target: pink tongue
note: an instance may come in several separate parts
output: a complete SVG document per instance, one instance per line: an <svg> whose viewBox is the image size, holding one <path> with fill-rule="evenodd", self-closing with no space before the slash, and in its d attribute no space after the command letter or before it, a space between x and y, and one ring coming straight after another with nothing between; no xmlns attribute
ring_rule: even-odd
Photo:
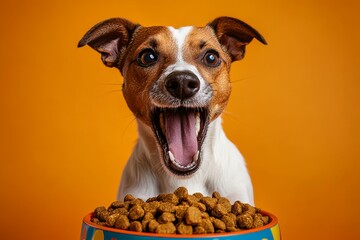
<svg viewBox="0 0 360 240"><path fill-rule="evenodd" d="M189 165L192 161L193 157L198 150L198 146L197 139L195 131L195 126L196 120L195 113L192 111L178 110L174 112L170 111L166 112L166 118L165 122L166 128L166 136L169 149L173 154L176 161L183 166Z"/></svg>

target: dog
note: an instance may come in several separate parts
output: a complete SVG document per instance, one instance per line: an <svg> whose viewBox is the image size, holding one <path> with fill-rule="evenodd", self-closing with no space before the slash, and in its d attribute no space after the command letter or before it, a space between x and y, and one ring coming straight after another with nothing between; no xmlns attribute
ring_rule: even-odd
<svg viewBox="0 0 360 240"><path fill-rule="evenodd" d="M221 115L227 105L231 91L231 83L229 77L230 66L232 62L243 59L246 45L255 38L263 44L268 44L261 34L243 21L229 17L219 17L203 27L190 26L178 28L160 26L144 27L122 18L114 18L98 23L87 32L79 42L78 47L88 45L101 54L101 59L106 66L119 69L124 79L122 87L123 96L136 119L139 137L135 147L123 171L117 198L122 200L127 193L143 199L170 192L181 186L185 186L190 193L199 192L205 195L211 195L215 190L233 202L237 200L254 205L253 188L243 157L233 143L228 140L221 125Z"/></svg>

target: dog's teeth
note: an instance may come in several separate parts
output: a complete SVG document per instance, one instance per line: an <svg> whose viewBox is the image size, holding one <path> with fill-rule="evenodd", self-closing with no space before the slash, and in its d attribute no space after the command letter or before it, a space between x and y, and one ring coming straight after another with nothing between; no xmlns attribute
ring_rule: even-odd
<svg viewBox="0 0 360 240"><path fill-rule="evenodd" d="M195 126L196 132L196 136L198 136L200 129L200 122L201 124L200 113L198 112L196 112L196 121Z"/></svg>
<svg viewBox="0 0 360 240"><path fill-rule="evenodd" d="M175 160L175 158L171 151L168 151L168 154L170 158L170 160L174 162Z"/></svg>
<svg viewBox="0 0 360 240"><path fill-rule="evenodd" d="M193 161L196 162L198 160L199 156L199 151L197 151L193 157Z"/></svg>
<svg viewBox="0 0 360 240"><path fill-rule="evenodd" d="M199 151L197 151L193 157L193 161L189 164L185 166L184 166L177 162L172 152L170 151L168 151L168 153L169 157L173 164L180 168L184 169L188 169L191 168L196 165L196 163L199 157Z"/></svg>

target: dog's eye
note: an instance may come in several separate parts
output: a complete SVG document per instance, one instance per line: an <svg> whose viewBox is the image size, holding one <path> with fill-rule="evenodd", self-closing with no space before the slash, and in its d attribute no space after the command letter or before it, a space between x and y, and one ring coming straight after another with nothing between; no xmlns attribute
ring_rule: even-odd
<svg viewBox="0 0 360 240"><path fill-rule="evenodd" d="M221 62L219 57L218 53L212 50L211 50L207 52L206 52L202 60L204 64L210 67L215 67L219 66Z"/></svg>
<svg viewBox="0 0 360 240"><path fill-rule="evenodd" d="M141 51L139 55L138 56L137 61L139 65L143 67L147 67L152 65L157 62L158 58L158 55L151 49L146 49L142 51Z"/></svg>

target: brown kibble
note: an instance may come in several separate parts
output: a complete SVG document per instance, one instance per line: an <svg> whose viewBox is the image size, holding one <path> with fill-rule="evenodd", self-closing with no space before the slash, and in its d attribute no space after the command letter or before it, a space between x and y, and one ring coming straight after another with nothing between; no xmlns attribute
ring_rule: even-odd
<svg viewBox="0 0 360 240"><path fill-rule="evenodd" d="M192 195L188 195L182 200L184 200L190 204L188 205L191 205L199 201L199 198L196 197Z"/></svg>
<svg viewBox="0 0 360 240"><path fill-rule="evenodd" d="M210 217L208 213L206 212L201 212L201 216L204 220L204 217L206 219L210 219Z"/></svg>
<svg viewBox="0 0 360 240"><path fill-rule="evenodd" d="M141 222L142 226L142 230L143 232L147 232L148 230L148 222L149 224L150 220L142 220Z"/></svg>
<svg viewBox="0 0 360 240"><path fill-rule="evenodd" d="M138 205L142 206L144 203L145 202L141 199L137 198L135 199L134 199L130 201L130 206Z"/></svg>
<svg viewBox="0 0 360 240"><path fill-rule="evenodd" d="M161 202L158 208L158 210L160 213L167 212L171 212L169 213L175 212L175 208L176 209L174 204L167 202Z"/></svg>
<svg viewBox="0 0 360 240"><path fill-rule="evenodd" d="M256 219L258 220L254 220L252 228L256 228L264 226L264 224L262 220Z"/></svg>
<svg viewBox="0 0 360 240"><path fill-rule="evenodd" d="M262 219L262 215L258 213L256 213L253 218L253 224L252 228L262 227L264 224L263 220Z"/></svg>
<svg viewBox="0 0 360 240"><path fill-rule="evenodd" d="M159 203L156 199L156 201L147 202L143 204L143 207L144 211L149 212L153 213L151 214L156 214L158 207L159 209L160 203L160 201Z"/></svg>
<svg viewBox="0 0 360 240"><path fill-rule="evenodd" d="M228 214L223 216L222 215L221 221L223 221L225 223L226 227L226 229L228 229L236 226L236 221Z"/></svg>
<svg viewBox="0 0 360 240"><path fill-rule="evenodd" d="M176 207L175 216L178 220L178 221L182 221L182 220L185 215L186 211L189 208L185 206L178 206Z"/></svg>
<svg viewBox="0 0 360 240"><path fill-rule="evenodd" d="M99 218L101 212L106 211L106 208L103 206L95 208L94 213L94 217Z"/></svg>
<svg viewBox="0 0 360 240"><path fill-rule="evenodd" d="M233 220L234 222L238 221L235 219L238 217L236 215L232 213L228 213L228 214Z"/></svg>
<svg viewBox="0 0 360 240"><path fill-rule="evenodd" d="M253 225L253 218L251 214L249 213L246 213L242 214L238 216L237 217L237 223L240 228L245 229L251 229Z"/></svg>
<svg viewBox="0 0 360 240"><path fill-rule="evenodd" d="M104 211L100 212L99 216L99 220L103 222L107 222L106 221L109 215L109 212L107 211Z"/></svg>
<svg viewBox="0 0 360 240"><path fill-rule="evenodd" d="M150 220L154 219L154 215L150 212L146 212L143 218L143 220Z"/></svg>
<svg viewBox="0 0 360 240"><path fill-rule="evenodd" d="M98 224L100 222L98 218L92 218L91 221L92 222L96 224Z"/></svg>
<svg viewBox="0 0 360 240"><path fill-rule="evenodd" d="M175 194L171 193L172 194L166 194L163 200L164 202L168 202L173 204L176 205L179 203L179 199Z"/></svg>
<svg viewBox="0 0 360 240"><path fill-rule="evenodd" d="M223 197L217 192L213 192L212 197L204 196L200 193L189 194L187 188L180 187L173 192L168 194L164 193L158 196L147 199L146 202L129 194L125 196L124 201L113 201L107 209L103 206L96 208L92 214L91 221L95 224L108 227L113 227L119 229L141 232L163 233L170 234L174 233L183 234L219 233L239 231L254 228L262 227L270 222L270 217L262 214L261 210L248 204L237 201L232 205L228 199Z"/></svg>
<svg viewBox="0 0 360 240"><path fill-rule="evenodd" d="M123 208L117 208L112 211L112 214L119 213L121 215L128 215L128 210L126 208L122 207Z"/></svg>
<svg viewBox="0 0 360 240"><path fill-rule="evenodd" d="M148 199L145 201L148 203L155 201L157 201L157 197L153 197Z"/></svg>
<svg viewBox="0 0 360 240"><path fill-rule="evenodd" d="M270 220L269 216L263 216L262 219L264 223L264 225L268 224Z"/></svg>
<svg viewBox="0 0 360 240"><path fill-rule="evenodd" d="M106 222L99 222L98 225L102 226L106 226Z"/></svg>
<svg viewBox="0 0 360 240"><path fill-rule="evenodd" d="M200 200L203 196L204 197L202 193L198 192L194 193L193 196L194 196Z"/></svg>
<svg viewBox="0 0 360 240"><path fill-rule="evenodd" d="M228 211L227 210L224 206L223 204L216 204L214 208L212 209L211 214L213 216L217 218L221 218L223 215L227 214Z"/></svg>
<svg viewBox="0 0 360 240"><path fill-rule="evenodd" d="M151 212L149 211L150 209L150 203L149 202L145 202L142 206L142 208L143 208L145 212ZM156 211L156 208L155 209Z"/></svg>
<svg viewBox="0 0 360 240"><path fill-rule="evenodd" d="M147 231L148 228L147 227L149 222L154 219L154 215L152 213L148 212L146 212L141 223L142 223L142 227L143 231Z"/></svg>
<svg viewBox="0 0 360 240"><path fill-rule="evenodd" d="M130 209L130 203L131 202L127 201L125 202L124 203L124 208L128 210Z"/></svg>
<svg viewBox="0 0 360 240"><path fill-rule="evenodd" d="M241 201L235 201L235 202L232 207L231 210L232 213L236 215L238 215L242 213L242 206L240 202Z"/></svg>
<svg viewBox="0 0 360 240"><path fill-rule="evenodd" d="M190 207L186 210L185 217L185 223L193 226L199 224L202 220L201 212L198 208L194 207Z"/></svg>
<svg viewBox="0 0 360 240"><path fill-rule="evenodd" d="M129 194L128 194L124 197L124 201L131 201L135 199L135 197L133 195Z"/></svg>
<svg viewBox="0 0 360 240"><path fill-rule="evenodd" d="M158 225L156 228L155 232L157 233L164 234L171 234L176 233L176 229L175 225L171 222L166 222L168 223Z"/></svg>
<svg viewBox="0 0 360 240"><path fill-rule="evenodd" d="M214 219L213 224L215 228L215 229L222 230L224 231L226 228L226 226L224 222L219 219Z"/></svg>
<svg viewBox="0 0 360 240"><path fill-rule="evenodd" d="M252 206L250 204L244 203L242 207L243 207L243 212L245 213L249 213L250 215L254 215L256 213L256 209Z"/></svg>
<svg viewBox="0 0 360 240"><path fill-rule="evenodd" d="M184 222L181 222L177 225L176 229L178 234L191 234L193 233L193 229L192 226L188 225L187 226Z"/></svg>
<svg viewBox="0 0 360 240"><path fill-rule="evenodd" d="M135 221L131 222L129 229L132 231L141 232L142 232L142 224L138 221Z"/></svg>
<svg viewBox="0 0 360 240"><path fill-rule="evenodd" d="M148 227L149 231L154 233L156 230L156 229L159 225L159 223L155 220L150 220L148 224Z"/></svg>
<svg viewBox="0 0 360 240"><path fill-rule="evenodd" d="M121 215L116 219L115 224L115 228L125 230L129 228L130 227L130 223L128 217L124 215Z"/></svg>
<svg viewBox="0 0 360 240"><path fill-rule="evenodd" d="M202 197L200 200L201 203L205 204L206 207L208 211L213 209L216 206L218 199L209 197Z"/></svg>
<svg viewBox="0 0 360 240"><path fill-rule="evenodd" d="M119 213L114 213L116 214L112 214L107 217L106 221L106 225L109 227L114 227L115 223L115 222L120 215Z"/></svg>
<svg viewBox="0 0 360 240"><path fill-rule="evenodd" d="M221 198L221 196L218 192L214 191L216 192L213 192L212 196L213 198L217 198L217 199Z"/></svg>
<svg viewBox="0 0 360 240"><path fill-rule="evenodd" d="M235 227L231 227L226 229L228 232L232 232L241 231Z"/></svg>
<svg viewBox="0 0 360 240"><path fill-rule="evenodd" d="M177 199L182 199L186 197L188 194L188 190L184 187L181 187L177 188L174 192L174 194L179 198Z"/></svg>
<svg viewBox="0 0 360 240"><path fill-rule="evenodd" d="M162 193L158 195L157 198L158 201L163 201L166 195L165 193Z"/></svg>
<svg viewBox="0 0 360 240"><path fill-rule="evenodd" d="M189 207L190 205L187 201L184 201L180 202L181 203L177 206L184 206Z"/></svg>
<svg viewBox="0 0 360 240"><path fill-rule="evenodd" d="M143 217L145 213L145 212L141 206L140 205L137 205L133 206L130 210L128 215L129 219L133 220L137 220Z"/></svg>
<svg viewBox="0 0 360 240"><path fill-rule="evenodd" d="M206 211L206 207L205 204L204 204L200 202L195 202L197 203L194 203L190 206L193 206L199 208L200 211L205 212Z"/></svg>
<svg viewBox="0 0 360 240"><path fill-rule="evenodd" d="M112 202L110 206L114 209L126 207L125 206L123 201L115 201L113 202Z"/></svg>
<svg viewBox="0 0 360 240"><path fill-rule="evenodd" d="M211 219L204 219L200 222L199 226L203 227L205 229L206 233L214 233L215 231L214 227L211 221L209 220Z"/></svg>
<svg viewBox="0 0 360 240"><path fill-rule="evenodd" d="M206 230L202 227L200 226L196 226L194 229L193 233L196 234L205 234L206 232Z"/></svg>
<svg viewBox="0 0 360 240"><path fill-rule="evenodd" d="M158 222L161 223L174 222L176 219L174 214L173 213L165 212L158 218Z"/></svg>
<svg viewBox="0 0 360 240"><path fill-rule="evenodd" d="M231 212L231 204L230 202L227 198L221 197L219 198L218 199L218 204L222 204L226 209L227 212Z"/></svg>

